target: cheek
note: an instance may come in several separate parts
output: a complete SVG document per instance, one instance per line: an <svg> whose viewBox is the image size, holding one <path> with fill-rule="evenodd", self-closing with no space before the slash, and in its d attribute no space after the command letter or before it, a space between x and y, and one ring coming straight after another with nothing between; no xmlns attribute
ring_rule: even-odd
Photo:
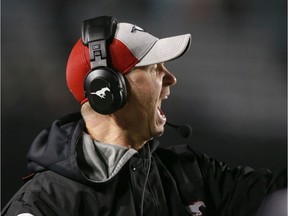
<svg viewBox="0 0 288 216"><path fill-rule="evenodd" d="M149 87L151 86L145 85L137 85L130 89L130 91L128 97L129 101L130 99L133 103L141 105L142 103L142 106L150 104L155 96L155 92L153 92L153 89Z"/></svg>
<svg viewBox="0 0 288 216"><path fill-rule="evenodd" d="M151 112L151 110L155 110L156 105L158 102L161 89L161 83L157 82L157 80L151 78L147 79L147 77L142 77L142 79L130 79L128 91L128 95L127 102L132 104L131 105L131 109L133 109L133 107L139 111L144 112Z"/></svg>

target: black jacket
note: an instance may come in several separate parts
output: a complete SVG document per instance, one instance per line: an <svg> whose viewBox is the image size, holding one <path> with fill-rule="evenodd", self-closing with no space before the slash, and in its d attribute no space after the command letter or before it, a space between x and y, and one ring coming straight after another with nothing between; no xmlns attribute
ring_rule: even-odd
<svg viewBox="0 0 288 216"><path fill-rule="evenodd" d="M36 216L75 216L112 216L155 215L160 216L169 215L173 216L198 215L248 216L254 214L267 194L286 186L286 173L273 174L267 170L260 170L256 171L249 168L238 167L232 170L226 165L194 151L188 146L177 146L167 149L158 148L158 142L154 140L150 141L137 153L124 163L120 170L109 180L101 182L96 182L85 177L79 166L79 160L76 149L81 143L81 139L85 126L81 115L77 113L68 116L54 122L50 127L39 134L32 144L28 154L28 169L35 174L14 196L2 211L2 215L13 216L23 213L30 213Z"/></svg>

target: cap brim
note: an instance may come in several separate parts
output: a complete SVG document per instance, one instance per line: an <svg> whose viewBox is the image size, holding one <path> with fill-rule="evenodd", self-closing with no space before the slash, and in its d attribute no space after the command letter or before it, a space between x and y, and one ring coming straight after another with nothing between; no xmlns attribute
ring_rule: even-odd
<svg viewBox="0 0 288 216"><path fill-rule="evenodd" d="M150 50L135 66L145 66L158 63L166 62L178 58L188 51L189 48L191 43L191 35L189 34L184 34L186 35L182 35L160 39L159 39Z"/></svg>

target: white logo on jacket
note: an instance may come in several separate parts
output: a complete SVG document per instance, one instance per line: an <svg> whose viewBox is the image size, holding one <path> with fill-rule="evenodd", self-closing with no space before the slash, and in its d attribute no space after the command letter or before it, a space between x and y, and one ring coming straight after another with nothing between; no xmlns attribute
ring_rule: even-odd
<svg viewBox="0 0 288 216"><path fill-rule="evenodd" d="M107 87L106 87L102 88L102 89L95 92L91 92L90 94L94 94L100 97L101 98L105 99L106 93L104 92L109 91L110 93L110 89Z"/></svg>
<svg viewBox="0 0 288 216"><path fill-rule="evenodd" d="M200 207L206 207L205 203L202 201L195 201L197 202L193 202L191 205L187 206L186 207L186 208L191 215L196 216L202 216L202 212L200 211Z"/></svg>
<svg viewBox="0 0 288 216"><path fill-rule="evenodd" d="M17 215L18 216L35 216L29 213L22 213Z"/></svg>

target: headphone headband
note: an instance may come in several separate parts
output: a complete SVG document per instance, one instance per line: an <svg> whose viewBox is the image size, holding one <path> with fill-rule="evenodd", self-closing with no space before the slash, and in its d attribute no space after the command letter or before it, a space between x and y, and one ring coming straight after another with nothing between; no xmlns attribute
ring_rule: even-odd
<svg viewBox="0 0 288 216"><path fill-rule="evenodd" d="M100 16L102 17L98 17L90 19L84 21L82 27L82 40L83 44L89 47L89 51L90 59L91 69L93 69L100 66L108 66L107 63L107 46L113 38L117 27L117 21L114 17L106 16Z"/></svg>

